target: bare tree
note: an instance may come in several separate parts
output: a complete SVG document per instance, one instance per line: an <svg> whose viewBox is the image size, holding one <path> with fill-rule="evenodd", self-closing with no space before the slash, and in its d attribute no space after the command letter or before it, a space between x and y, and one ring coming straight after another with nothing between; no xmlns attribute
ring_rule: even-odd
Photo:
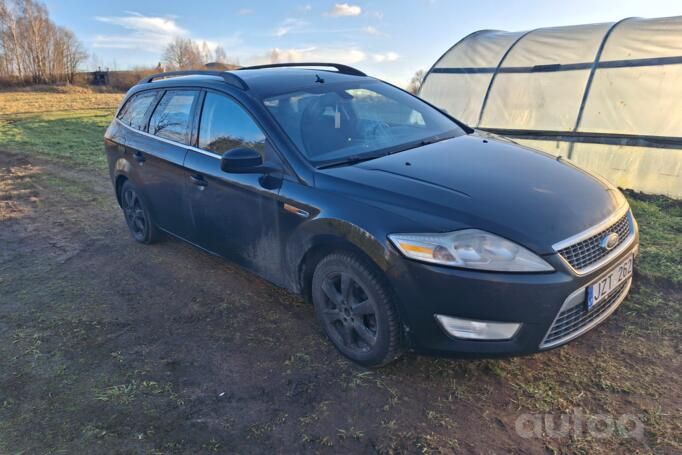
<svg viewBox="0 0 682 455"><path fill-rule="evenodd" d="M214 58L213 53L210 49L206 41L203 41L201 47L201 56L203 64L214 61Z"/></svg>
<svg viewBox="0 0 682 455"><path fill-rule="evenodd" d="M275 48L273 48L268 54L268 56L270 63L280 63L287 59L282 59L282 53L279 49Z"/></svg>
<svg viewBox="0 0 682 455"><path fill-rule="evenodd" d="M0 74L3 78L37 83L67 81L71 81L80 64L86 60L87 56L81 44L72 32L51 22L46 6L35 0L0 0Z"/></svg>
<svg viewBox="0 0 682 455"><path fill-rule="evenodd" d="M6 77L15 75L23 79L25 72L19 49L19 42L20 42L17 17L18 15L16 3L11 5L3 0L0 0L0 46L2 49L3 63L3 67Z"/></svg>
<svg viewBox="0 0 682 455"><path fill-rule="evenodd" d="M194 69L202 67L206 63L203 59L202 53L198 44L192 40L178 37L166 46L163 55L163 60L169 69L181 70L186 69Z"/></svg>
<svg viewBox="0 0 682 455"><path fill-rule="evenodd" d="M420 88L423 81L425 74L425 72L422 68L415 73L410 82L407 88L408 91L416 95Z"/></svg>
<svg viewBox="0 0 682 455"><path fill-rule="evenodd" d="M76 37L74 33L67 29L60 27L58 31L58 38L60 45L63 50L63 55L62 59L64 67L63 70L66 77L69 82L73 82L74 77L81 63L85 61L88 57L87 53L80 42Z"/></svg>
<svg viewBox="0 0 682 455"><path fill-rule="evenodd" d="M219 63L228 63L228 58L226 53L223 47L219 45L220 46L217 46L214 53L215 61Z"/></svg>

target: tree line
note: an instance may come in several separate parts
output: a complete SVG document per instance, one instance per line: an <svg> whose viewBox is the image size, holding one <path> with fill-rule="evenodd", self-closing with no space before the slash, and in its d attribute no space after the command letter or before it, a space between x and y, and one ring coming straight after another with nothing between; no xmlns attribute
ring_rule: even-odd
<svg viewBox="0 0 682 455"><path fill-rule="evenodd" d="M164 47L161 60L156 66L140 66L122 71L112 71L108 73L107 84L117 90L126 90L143 78L152 74L165 71L184 70L231 70L238 67L237 61L229 58L221 46L211 49L207 42L198 42L188 38L176 37Z"/></svg>
<svg viewBox="0 0 682 455"><path fill-rule="evenodd" d="M34 0L0 0L0 80L24 83L39 83L72 82L79 67L88 57L82 45L73 32L52 22L44 4Z"/></svg>
<svg viewBox="0 0 682 455"><path fill-rule="evenodd" d="M223 46L217 46L215 50L211 50L207 42L200 43L188 38L177 37L165 47L163 54L163 62L166 70L203 69L207 63L212 63L226 68L239 65L236 61L228 58Z"/></svg>

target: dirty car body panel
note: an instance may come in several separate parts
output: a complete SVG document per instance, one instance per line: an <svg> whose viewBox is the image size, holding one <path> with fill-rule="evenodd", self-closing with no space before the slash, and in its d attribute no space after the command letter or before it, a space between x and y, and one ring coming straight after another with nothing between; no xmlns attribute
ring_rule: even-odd
<svg viewBox="0 0 682 455"><path fill-rule="evenodd" d="M237 83L214 74L199 74L140 82L128 92L104 139L111 177L117 192L127 179L139 189L159 229L242 265L279 286L309 298L311 267L323 252L342 250L361 255L382 273L393 290L406 338L414 351L444 355L491 356L526 354L556 347L586 332L609 315L626 295L632 278L628 277L591 312L584 305L592 286L638 251L638 228L621 193L607 182L553 156L517 145L505 138L470 129L416 98L412 101L450 126L447 135L401 148L390 146L379 156L348 155L345 162L335 162L334 150L344 147L343 122L389 143L382 132L393 126L374 120L370 105L367 116L346 120L355 114L342 104L370 89L400 99L412 96L368 76L319 69L273 68L232 71ZM472 229L488 233L518 245L548 266L545 270L529 272L475 269L424 261L407 256L390 236L406 233L454 233ZM231 172L221 168L224 139L204 142L207 100L218 95L227 99L253 131L262 132L262 138L242 138L224 147L247 145L258 150L264 163L250 172ZM150 127L150 120L167 92L191 89L199 94L188 115L185 139L160 137ZM506 339L477 339L453 335L438 316L474 321L517 324L519 328ZM126 117L126 108L136 97L153 91L154 99L137 122ZM324 100L333 89L342 96L315 111L301 101L310 93ZM611 251L599 251L602 234L612 234L619 225L619 244ZM297 100L299 117L295 125L288 124L283 100ZM322 150L326 140L342 144L317 159L306 152L314 145ZM330 125L330 135L309 135L305 122L309 113L316 128ZM581 268L570 263L587 250L596 260ZM429 123L417 116L414 125Z"/></svg>

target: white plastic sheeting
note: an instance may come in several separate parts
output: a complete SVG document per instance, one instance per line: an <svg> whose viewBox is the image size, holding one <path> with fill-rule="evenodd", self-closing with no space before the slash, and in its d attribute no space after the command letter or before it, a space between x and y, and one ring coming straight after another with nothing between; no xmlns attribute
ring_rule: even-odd
<svg viewBox="0 0 682 455"><path fill-rule="evenodd" d="M470 125L507 135L529 146L571 159L575 163L604 176L619 186L682 198L682 17L657 19L628 18L619 22L539 29L526 32L479 31L467 36L444 54L427 74L419 95Z"/></svg>

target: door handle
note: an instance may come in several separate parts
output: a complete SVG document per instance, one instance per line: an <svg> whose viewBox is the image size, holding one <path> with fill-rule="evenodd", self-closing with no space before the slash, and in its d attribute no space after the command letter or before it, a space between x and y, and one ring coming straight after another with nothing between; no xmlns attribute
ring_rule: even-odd
<svg viewBox="0 0 682 455"><path fill-rule="evenodd" d="M146 159L142 153L138 151L137 151L133 153L133 157L137 162L142 163L146 160Z"/></svg>
<svg viewBox="0 0 682 455"><path fill-rule="evenodd" d="M198 186L201 187L206 187L208 184L204 177L198 174L197 174L190 176L190 180L193 184Z"/></svg>

